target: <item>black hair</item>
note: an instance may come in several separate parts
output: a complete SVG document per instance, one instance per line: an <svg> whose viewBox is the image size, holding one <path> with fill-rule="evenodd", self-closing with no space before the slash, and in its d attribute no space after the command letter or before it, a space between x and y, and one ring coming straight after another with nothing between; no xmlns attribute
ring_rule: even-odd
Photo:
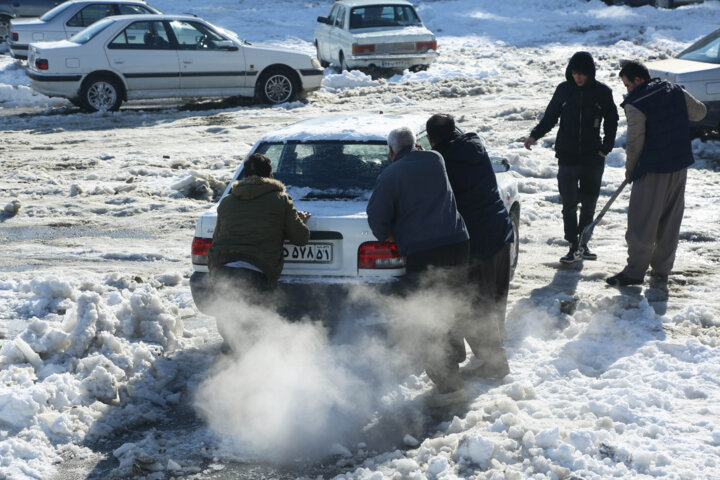
<svg viewBox="0 0 720 480"><path fill-rule="evenodd" d="M270 177L272 173L272 161L268 156L259 153L255 153L250 155L245 162L244 169L244 175L246 178L250 176Z"/></svg>
<svg viewBox="0 0 720 480"><path fill-rule="evenodd" d="M434 114L426 121L426 131L429 138L435 143L441 143L451 139L455 130L455 121L452 115L448 114Z"/></svg>
<svg viewBox="0 0 720 480"><path fill-rule="evenodd" d="M646 81L650 79L650 75L649 71L645 65L638 61L627 61L622 67L619 73L619 77L624 77L631 81L635 81L635 78L639 78Z"/></svg>

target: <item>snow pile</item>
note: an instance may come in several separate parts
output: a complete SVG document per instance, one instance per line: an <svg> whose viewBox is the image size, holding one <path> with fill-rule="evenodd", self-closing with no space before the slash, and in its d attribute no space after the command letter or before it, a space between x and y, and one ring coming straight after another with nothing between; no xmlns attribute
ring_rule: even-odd
<svg viewBox="0 0 720 480"><path fill-rule="evenodd" d="M226 184L217 180L210 175L193 170L190 170L189 172L181 176L174 183L170 185L170 189L178 191L181 196L187 197L200 200L213 201L217 199L222 194L226 187Z"/></svg>
<svg viewBox="0 0 720 480"><path fill-rule="evenodd" d="M344 89L379 85L381 81L373 80L371 76L358 70L353 70L349 71L344 71L338 74L326 74L323 79L322 86L330 91L344 90Z"/></svg>
<svg viewBox="0 0 720 480"><path fill-rule="evenodd" d="M174 375L156 367L158 356L193 343L183 340L184 327L176 307L167 304L149 284L119 289L109 286L119 278L110 276L105 284L79 283L48 277L11 285L20 299L16 309L32 314L27 329L0 348L0 381L4 387L0 394L0 423L5 431L0 439L0 476L11 478L35 477L48 479L61 451L81 443L95 429L106 435L117 424L106 419L111 410L137 401L137 395L148 395L148 384L157 383L165 386ZM144 414L136 408L134 412L125 411L122 423ZM106 426L98 429L103 416Z"/></svg>

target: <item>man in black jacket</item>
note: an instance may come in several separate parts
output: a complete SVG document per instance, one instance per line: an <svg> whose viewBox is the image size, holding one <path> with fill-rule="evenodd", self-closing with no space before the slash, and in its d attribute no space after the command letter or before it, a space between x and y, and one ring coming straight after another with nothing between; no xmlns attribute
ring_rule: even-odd
<svg viewBox="0 0 720 480"><path fill-rule="evenodd" d="M566 80L558 85L542 119L523 143L527 150L555 126L559 119L560 123L555 143L556 156L558 160L558 186L563 205L564 238L570 243L570 251L559 260L564 263L572 263L581 259L594 260L598 257L585 245L579 245L579 237L585 227L592 221L600 189L606 155L613 150L618 122L618 112L609 87L595 79L596 66L589 52L577 52L571 58L566 70ZM603 123L604 137L600 138L600 124ZM581 204L579 221L577 215L578 204Z"/></svg>
<svg viewBox="0 0 720 480"><path fill-rule="evenodd" d="M470 238L470 255L469 282L473 290L474 316L459 323L460 334L465 337L475 356L484 362L474 372L485 378L502 378L510 372L502 341L505 336L505 316L510 277L510 251L514 236L511 218L500 197L494 171L488 154L480 138L474 133L458 134L453 117L446 114L435 114L426 122L426 129L431 146L443 156L449 180L457 202L458 210L466 224Z"/></svg>

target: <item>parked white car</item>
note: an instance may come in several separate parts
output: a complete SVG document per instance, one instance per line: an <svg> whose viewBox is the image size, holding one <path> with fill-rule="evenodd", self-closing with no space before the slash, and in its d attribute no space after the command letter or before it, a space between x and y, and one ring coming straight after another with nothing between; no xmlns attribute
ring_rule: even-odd
<svg viewBox="0 0 720 480"><path fill-rule="evenodd" d="M308 55L283 48L252 44L240 39L232 33L193 16L183 15L128 15L110 17L100 20L68 40L53 42L30 43L26 73L34 90L48 96L66 98L89 111L117 110L124 100L151 98L216 97L240 96L253 97L268 103L281 103L291 101L301 93L320 88L324 71L317 60Z"/></svg>
<svg viewBox="0 0 720 480"><path fill-rule="evenodd" d="M389 152L386 141L387 134L393 129L403 125L414 129L421 147L431 149L424 128L429 115L365 115L333 115L302 121L263 136L248 153L263 153L272 159L274 177L284 183L297 208L312 214L309 220L310 243L302 247L286 244L284 268L280 280L281 287L287 291L316 288L314 295L301 296L305 304L318 296L318 284L335 289L358 283L388 284L405 273L404 260L393 243L376 241L367 222L366 207L378 175L389 162ZM198 309L205 309L212 292L208 279L208 252L211 246L217 217L215 204L203 214L198 221L191 249L193 272L190 280L192 294ZM514 271L518 256L520 203L517 182L508 171L508 164L495 158L498 187L505 206L511 214L516 242L511 251L511 266ZM242 176L242 162L222 196L228 195L233 182Z"/></svg>
<svg viewBox="0 0 720 480"><path fill-rule="evenodd" d="M392 0L385 2L374 0L340 0L333 4L328 17L317 17L318 25L314 31L314 43L317 50L317 56L323 66L333 64L344 70L355 68L402 70L409 69L414 71L426 69L438 57L436 37L422 23L412 4L403 0Z"/></svg>
<svg viewBox="0 0 720 480"><path fill-rule="evenodd" d="M29 42L52 41L68 39L100 19L110 16L119 15L148 14L160 14L161 12L141 0L79 0L65 2L55 7L38 18L22 19L14 19L10 21L10 33L8 39L8 45L12 56L17 59L26 59Z"/></svg>
<svg viewBox="0 0 720 480"><path fill-rule="evenodd" d="M690 93L705 104L708 110L707 116L701 121L696 123L691 123L691 126L703 130L720 130L720 28L695 43L678 54L676 58L650 62L646 64L652 77L658 77L683 86Z"/></svg>

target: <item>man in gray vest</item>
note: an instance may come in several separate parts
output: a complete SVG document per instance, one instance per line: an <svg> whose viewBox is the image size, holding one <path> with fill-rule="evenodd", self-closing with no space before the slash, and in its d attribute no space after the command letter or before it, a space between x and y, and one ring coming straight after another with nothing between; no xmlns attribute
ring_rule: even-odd
<svg viewBox="0 0 720 480"><path fill-rule="evenodd" d="M694 163L691 145L689 122L702 120L706 114L706 106L679 86L657 78L651 79L648 69L641 62L631 61L624 65L619 74L629 93L622 104L627 118L626 179L633 183L628 212L626 239L628 247L628 257L627 264L623 271L606 279L607 284L621 286L642 284L648 266L652 267L650 275L662 280L666 279L674 263L684 209L684 198L688 166Z"/></svg>

